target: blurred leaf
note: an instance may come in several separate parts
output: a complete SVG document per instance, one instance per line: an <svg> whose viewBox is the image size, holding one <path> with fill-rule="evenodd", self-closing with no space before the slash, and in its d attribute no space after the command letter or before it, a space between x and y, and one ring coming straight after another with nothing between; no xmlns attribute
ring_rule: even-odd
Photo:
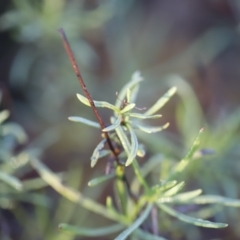
<svg viewBox="0 0 240 240"><path fill-rule="evenodd" d="M194 154L198 149L200 144L200 139L203 132L203 129L201 129L194 142L192 146L186 155L175 167L171 174L169 174L168 179L170 179L172 178L179 173L184 171L185 169L191 161Z"/></svg>
<svg viewBox="0 0 240 240"><path fill-rule="evenodd" d="M10 113L8 110L4 110L0 112L0 124L3 122L9 117Z"/></svg>
<svg viewBox="0 0 240 240"><path fill-rule="evenodd" d="M93 187L93 186L97 186L97 185L102 183L115 177L116 174L114 173L113 173L99 177L93 179L88 182L88 186Z"/></svg>
<svg viewBox="0 0 240 240"><path fill-rule="evenodd" d="M63 223L62 223L60 224L59 225L59 229L70 233L76 235L92 237L96 237L109 235L113 233L117 232L123 229L124 227L124 226L120 224L116 224L108 227L98 228L91 228L93 229L86 228L82 228L78 227Z"/></svg>
<svg viewBox="0 0 240 240"><path fill-rule="evenodd" d="M115 130L119 138L124 149L128 156L129 157L131 149L131 147L128 139L121 125L119 125Z"/></svg>
<svg viewBox="0 0 240 240"><path fill-rule="evenodd" d="M165 125L158 127L149 127L140 125L136 123L134 123L134 127L135 126L140 130L147 133L154 133L159 132L165 129L169 126L169 123L166 123Z"/></svg>
<svg viewBox="0 0 240 240"><path fill-rule="evenodd" d="M31 163L32 165L37 171L43 179L45 181L54 189L62 195L71 201L75 203L78 203L83 207L93 212L105 217L125 224L129 224L129 220L125 218L125 216L120 215L116 213L109 211L105 207L89 198L84 197L81 193L74 190L67 186L63 185L61 181L55 173L54 173L36 158L31 158Z"/></svg>
<svg viewBox="0 0 240 240"><path fill-rule="evenodd" d="M85 124L96 128L100 128L100 127L99 123L93 121L80 117L74 116L70 116L72 117L68 117L69 120L75 122L80 122Z"/></svg>
<svg viewBox="0 0 240 240"><path fill-rule="evenodd" d="M159 193L165 191L170 188L173 188L177 183L177 181L175 180L171 180L173 181L162 182L164 183L158 184L152 187L153 190Z"/></svg>
<svg viewBox="0 0 240 240"><path fill-rule="evenodd" d="M207 220L197 219L183 214L176 211L172 208L167 206L164 204L158 204L159 207L164 211L170 215L177 218L182 221L198 226L202 227L211 228L223 228L228 226L228 224L222 223L217 223L211 222Z"/></svg>
<svg viewBox="0 0 240 240"><path fill-rule="evenodd" d="M200 141L204 130L203 127L199 132L196 138L193 143L193 144L191 148L187 154L185 158L189 159L193 157L194 154L198 149L200 145Z"/></svg>
<svg viewBox="0 0 240 240"><path fill-rule="evenodd" d="M121 124L122 117L123 116L119 115L113 124L107 127L102 130L104 132L112 131L113 130Z"/></svg>
<svg viewBox="0 0 240 240"><path fill-rule="evenodd" d="M8 124L4 124L2 130L3 135L10 135L10 134L16 137L17 141L22 144L23 142L24 144L27 140L27 136L25 132L22 127L21 128L18 124L12 123L6 123Z"/></svg>
<svg viewBox="0 0 240 240"><path fill-rule="evenodd" d="M103 101L94 101L94 103L95 107L108 108L118 113L120 113L120 110L118 108L111 104L107 102ZM77 94L78 99L84 104L88 106L91 106L88 99L80 94Z"/></svg>
<svg viewBox="0 0 240 240"><path fill-rule="evenodd" d="M151 210L152 206L152 204L149 204L141 214L139 218L137 220L133 222L131 226L130 226L114 239L117 240L123 240L125 239L134 231L143 223L148 216Z"/></svg>
<svg viewBox="0 0 240 240"><path fill-rule="evenodd" d="M100 156L100 152L103 148L105 144L106 140L105 138L101 140L99 144L98 144L94 150L92 155L91 158L91 167L94 167L96 164Z"/></svg>
<svg viewBox="0 0 240 240"><path fill-rule="evenodd" d="M136 105L135 103L131 103L127 105L121 110L121 114L125 113L133 109Z"/></svg>
<svg viewBox="0 0 240 240"><path fill-rule="evenodd" d="M22 183L15 177L4 172L0 171L0 180L4 182L14 188L18 190L19 191L23 190L22 189Z"/></svg>
<svg viewBox="0 0 240 240"><path fill-rule="evenodd" d="M144 119L156 119L162 117L162 115L150 115L150 116L142 114L136 113L129 113L127 116L135 118Z"/></svg>
<svg viewBox="0 0 240 240"><path fill-rule="evenodd" d="M204 196L200 196L191 200L190 199L191 203L198 204L220 204L225 206L234 207L240 207L240 200L233 199L225 197L214 195L202 195ZM181 201L184 202L184 201L185 200Z"/></svg>
<svg viewBox="0 0 240 240"><path fill-rule="evenodd" d="M126 97L128 103L131 103L131 91L128 87Z"/></svg>
<svg viewBox="0 0 240 240"><path fill-rule="evenodd" d="M169 101L172 96L176 93L177 89L176 87L173 87L167 91L153 106L144 113L146 115L151 115L158 111L159 110Z"/></svg>
<svg viewBox="0 0 240 240"><path fill-rule="evenodd" d="M126 126L128 127L130 133L131 139L131 148L130 153L127 160L125 164L125 166L129 166L136 157L138 150L138 142L137 137L135 133L131 127L130 125Z"/></svg>
<svg viewBox="0 0 240 240"><path fill-rule="evenodd" d="M144 157L146 153L145 148L143 144L139 144L138 147L137 156L142 157Z"/></svg>
<svg viewBox="0 0 240 240"><path fill-rule="evenodd" d="M176 203L187 202L188 204L190 200L191 202L191 199L195 198L201 194L202 192L202 190L200 189L192 191L191 191L175 195L169 198L167 198L165 199L164 197L158 200L161 202L165 202L165 201L169 203L171 202Z"/></svg>
<svg viewBox="0 0 240 240"><path fill-rule="evenodd" d="M174 195L178 192L184 187L185 183L186 182L180 182L180 183L173 187L167 191L163 193L164 198L165 197L169 197Z"/></svg>

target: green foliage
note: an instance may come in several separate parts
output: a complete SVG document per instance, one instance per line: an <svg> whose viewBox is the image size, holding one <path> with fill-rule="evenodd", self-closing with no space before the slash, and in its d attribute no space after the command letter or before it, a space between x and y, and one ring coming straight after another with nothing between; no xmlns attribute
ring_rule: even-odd
<svg viewBox="0 0 240 240"><path fill-rule="evenodd" d="M136 105L133 101L136 97L139 88L139 84L143 79L139 72L134 73L130 82L125 85L119 94L115 105L106 102L94 101L96 107L107 108L113 111L113 115L110 119L110 125L102 130L110 132L110 139L117 150L120 161L112 163L115 170L106 175L94 179L89 182L90 187L114 178L116 182L116 197L117 207L114 206L111 197L107 198L106 206L101 205L62 185L56 176L52 179L53 174L41 163L37 161L33 162L34 166L44 179L59 192L73 202L77 202L87 209L119 223L121 225L115 225L95 230L107 235L117 232L125 226L127 228L114 239L125 239L129 236L139 236L146 221L145 220L149 218L154 207L182 221L198 226L210 228L224 228L228 224L217 222L212 222L187 215L176 210L178 205L193 204L213 204L213 209L215 204L236 207L240 207L240 201L213 195L198 196L202 193L202 189L179 193L184 187L184 181L176 181L175 179L181 178L190 164L199 160L198 152L204 133L202 128L187 153L180 162L172 166L166 177L153 185L146 180L146 176L161 161L163 161L159 155L150 159L141 169L137 159L139 149L139 141L137 137L139 131L150 133L163 130L168 126L168 124L158 127L147 127L141 123L142 120L159 118L161 115L153 115L166 104L176 91L175 87L172 88L150 108L143 113L136 113L132 112ZM96 147L91 158L91 167L96 166L98 159L112 153L106 147L106 140L103 136L103 140ZM75 235L88 236L94 236L94 229L80 228L65 224L59 224L60 229L68 231ZM81 117L70 117L69 120L80 122L94 127L98 126L92 120L84 119ZM131 185L126 184L126 180L124 177L128 167L132 167L135 176L132 176L133 181ZM78 93L77 97L85 105L90 106L89 100ZM157 237L149 233L146 233L149 239ZM158 223L158 216L151 220ZM152 233L157 231L152 224ZM148 129L156 129L151 131Z"/></svg>
<svg viewBox="0 0 240 240"><path fill-rule="evenodd" d="M24 180L21 179L24 175L31 171L30 162L31 155L36 155L38 152L29 149L15 153L16 148L27 142L27 137L25 132L18 124L7 121L10 114L7 110L0 111L0 212L2 224L7 228L11 229L11 231L5 231L1 228L0 237L2 239L13 239L9 236L15 231L11 227L12 223L4 216L10 212L17 218L23 209L20 203L26 203L39 208L48 208L51 202L48 197L33 191L42 188L46 186L46 183L40 178ZM21 224L20 220L17 224Z"/></svg>

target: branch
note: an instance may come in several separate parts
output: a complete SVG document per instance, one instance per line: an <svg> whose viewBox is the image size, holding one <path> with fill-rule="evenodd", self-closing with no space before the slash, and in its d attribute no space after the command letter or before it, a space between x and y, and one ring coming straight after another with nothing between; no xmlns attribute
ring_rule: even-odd
<svg viewBox="0 0 240 240"><path fill-rule="evenodd" d="M63 29L61 28L60 27L59 32L62 38L64 46L70 61L76 75L84 93L87 98L96 117L101 127L101 129L105 129L105 125L100 115L99 114L97 109L94 103L92 98L89 93L82 77L80 71L78 67L69 43L66 35ZM110 149L111 150L118 165L121 165L120 161L119 161L117 153L114 148L110 138L107 132L103 132L104 136L106 139Z"/></svg>

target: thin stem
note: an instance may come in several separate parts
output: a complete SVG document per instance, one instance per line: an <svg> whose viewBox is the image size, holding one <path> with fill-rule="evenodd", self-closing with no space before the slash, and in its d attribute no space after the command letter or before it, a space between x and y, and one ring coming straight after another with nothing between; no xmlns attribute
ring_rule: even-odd
<svg viewBox="0 0 240 240"><path fill-rule="evenodd" d="M75 58L69 43L66 35L63 29L61 28L60 27L59 32L62 38L64 46L70 61L76 75L84 93L87 98L96 117L101 127L101 129L105 129L105 125L100 115L99 114L97 109L92 98L89 93L86 86L76 62ZM114 148L110 138L107 132L103 132L104 135L106 139L110 149L112 152L115 158L116 162L120 165L120 162Z"/></svg>
<svg viewBox="0 0 240 240"><path fill-rule="evenodd" d="M88 100L90 104L95 116L99 123L101 127L101 129L105 129L105 125L101 117L98 112L93 100L88 91L84 81L81 75L80 71L78 67L73 53L69 43L66 35L63 29L61 28L60 27L59 32L62 38L64 47L66 51L72 66L80 84L84 93ZM110 149L113 154L114 158L118 165L122 165L119 160L118 155L107 132L103 132L104 136L106 139ZM133 194L131 193L130 186L124 173L123 180L127 187L127 189L131 197L133 197Z"/></svg>

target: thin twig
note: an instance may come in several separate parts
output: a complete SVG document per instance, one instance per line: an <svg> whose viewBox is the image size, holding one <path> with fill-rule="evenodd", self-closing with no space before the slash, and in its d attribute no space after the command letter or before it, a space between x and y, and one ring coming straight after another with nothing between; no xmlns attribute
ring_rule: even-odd
<svg viewBox="0 0 240 240"><path fill-rule="evenodd" d="M96 117L101 127L101 129L105 129L105 125L100 115L99 114L97 109L92 98L89 93L81 75L80 71L78 67L69 43L66 35L63 29L61 28L60 27L59 32L62 38L64 46L70 61L76 75L84 93L87 98ZM103 132L109 146L109 147L113 154L117 163L120 164L117 154L114 148L110 138L107 132Z"/></svg>
<svg viewBox="0 0 240 240"><path fill-rule="evenodd" d="M84 93L88 100L94 113L94 114L100 125L102 130L105 128L105 125L100 115L99 114L97 109L92 98L89 93L82 77L80 71L78 67L69 43L66 35L63 29L61 28L60 27L59 32L62 38L64 47L66 51L72 66L80 84ZM119 162L118 154L113 146L112 142L107 132L103 132L104 136L106 139L110 149L113 154L114 158L118 165L122 165L120 161ZM133 194L130 189L130 185L124 173L123 180L125 182L127 190L130 196L135 200L136 200L136 198Z"/></svg>

